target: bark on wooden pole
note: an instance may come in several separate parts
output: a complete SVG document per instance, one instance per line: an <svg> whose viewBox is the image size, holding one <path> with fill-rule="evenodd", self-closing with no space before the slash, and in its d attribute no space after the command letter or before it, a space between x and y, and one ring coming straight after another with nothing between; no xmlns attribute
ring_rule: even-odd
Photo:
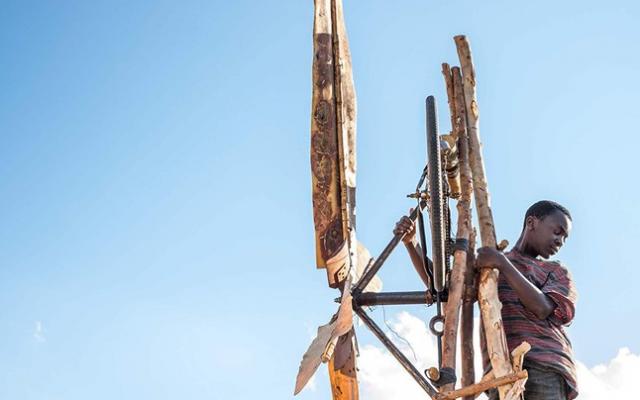
<svg viewBox="0 0 640 400"><path fill-rule="evenodd" d="M451 131L449 135L443 135L440 137L446 141L450 148L446 155L446 172L449 185L450 197L455 199L459 199L462 190L461 187L459 169L459 160L457 148L457 133L455 127L455 106L453 80L449 64L443 62L442 67L442 72L445 82L450 113L451 127Z"/></svg>
<svg viewBox="0 0 640 400"><path fill-rule="evenodd" d="M482 154L479 133L479 114L477 102L475 73L469 43L465 36L459 35L454 38L462 69L467 121L467 131L469 136L470 164L472 170L474 191L482 246L496 248L497 244L494 223L491 211L489 194ZM489 356L494 374L498 378L513 373L506 338L503 327L501 312L502 305L499 300L497 282L499 273L494 269L484 269L479 273L478 297L484 328ZM500 399L505 399L512 384L498 387Z"/></svg>
<svg viewBox="0 0 640 400"><path fill-rule="evenodd" d="M460 170L461 196L457 206L458 215L456 239L458 243L468 243L471 231L471 211L472 179L468 161L468 147L466 141L466 123L463 92L454 93L456 74L458 78L458 86L462 87L459 67L453 67L452 74L450 95L454 95L449 99L453 115L452 134L459 139L457 148ZM445 315L443 343L442 367L456 369L456 353L459 319L459 311L463 301L467 263L467 251L462 248L457 248L454 253L454 261L450 280L449 295L445 310ZM448 391L454 389L454 383L443 386L442 391ZM443 64L443 72L447 81L446 73L449 69L447 64ZM461 97L459 102L456 96Z"/></svg>
<svg viewBox="0 0 640 400"><path fill-rule="evenodd" d="M475 265L475 253L476 233L474 229L470 236L469 245L469 250L467 254L467 268L465 276L465 292L463 298L463 303L461 311L460 334L461 370L461 387L465 387L474 384L475 380L475 367L474 363L475 353L473 341L474 321L474 304L477 297L477 293ZM465 396L462 400L474 400L475 396Z"/></svg>
<svg viewBox="0 0 640 400"><path fill-rule="evenodd" d="M449 63L442 63L442 72L445 82L450 113L451 125L452 132L453 134L455 123L455 98L452 73Z"/></svg>

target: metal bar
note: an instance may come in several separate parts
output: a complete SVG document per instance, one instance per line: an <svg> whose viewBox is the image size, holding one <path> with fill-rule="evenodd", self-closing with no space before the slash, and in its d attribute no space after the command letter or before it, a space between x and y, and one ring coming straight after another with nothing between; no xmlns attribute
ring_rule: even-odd
<svg viewBox="0 0 640 400"><path fill-rule="evenodd" d="M379 270L395 248L403 238L404 234L400 235L395 235L383 250L379 256L371 266L367 268L352 290L352 294L356 296L360 294ZM410 213L409 218L413 221L415 221L418 214L418 207Z"/></svg>
<svg viewBox="0 0 640 400"><path fill-rule="evenodd" d="M437 335L436 336L437 345L438 353L438 368L442 368L443 367L442 362L442 335L444 332L444 327L443 325L442 333ZM437 312L437 316L442 316L442 305L440 295L440 293L436 293Z"/></svg>
<svg viewBox="0 0 640 400"><path fill-rule="evenodd" d="M414 379L429 395L429 396L433 398L438 394L438 390L424 377L420 373L402 353L388 338L384 333L370 317L366 313L361 307L355 307L354 310L362 320L382 343Z"/></svg>
<svg viewBox="0 0 640 400"><path fill-rule="evenodd" d="M365 292L353 297L354 302L356 306L396 305L425 304L430 305L434 302L429 292L425 291L413 291L411 292L391 292L383 293Z"/></svg>
<svg viewBox="0 0 640 400"><path fill-rule="evenodd" d="M429 287L432 293L436 293L434 285L433 263L430 268L427 252L427 245L424 218L421 210L417 215L418 227L420 239L421 247L421 254L424 268L429 280Z"/></svg>

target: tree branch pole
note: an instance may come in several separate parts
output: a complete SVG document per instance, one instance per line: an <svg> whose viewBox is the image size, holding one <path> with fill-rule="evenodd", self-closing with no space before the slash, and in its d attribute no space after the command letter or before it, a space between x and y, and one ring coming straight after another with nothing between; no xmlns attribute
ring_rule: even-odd
<svg viewBox="0 0 640 400"><path fill-rule="evenodd" d="M471 210L472 180L468 160L468 147L466 143L466 121L464 117L464 103L462 90L456 95L454 91L455 80L457 73L459 86L461 86L459 67L453 67L450 84L446 75L449 70L448 65L443 64L443 73L445 73L445 81L452 89L447 91L452 97L448 100L452 110L452 134L459 139L457 148L460 168L461 196L457 204L458 220L456 238L458 243L468 243L471 231ZM443 345L442 368L451 368L455 371L456 363L456 353L459 319L459 311L463 301L467 263L467 250L459 247L454 251L454 261L450 280L449 295L445 310ZM453 390L455 383L443 386L442 391ZM460 97L460 102L456 96Z"/></svg>
<svg viewBox="0 0 640 400"><path fill-rule="evenodd" d="M475 73L469 43L465 36L460 35L454 38L462 70L467 122L467 130L469 137L469 155L473 179L473 184L482 246L496 248L497 244L494 224L490 204L490 198L483 160L479 131L479 114L477 102ZM494 269L483 269L480 273L478 297L484 328L489 356L494 374L498 378L513 373L506 338L503 327L501 312L502 306L498 297L498 272ZM512 384L508 384L498 387L500 398L504 400Z"/></svg>
<svg viewBox="0 0 640 400"><path fill-rule="evenodd" d="M461 387L466 387L475 383L475 367L474 362L475 356L475 352L473 340L474 324L474 304L477 298L477 287L475 265L475 253L476 233L474 229L470 236L469 245L469 250L467 253L467 268L465 276L465 290L461 312L460 333L461 371L461 378L460 376ZM475 396L466 396L462 400L474 400Z"/></svg>
<svg viewBox="0 0 640 400"><path fill-rule="evenodd" d="M461 377L461 387L472 385L475 381L473 334L473 308L477 293L475 285L475 252L476 232L472 230L469 236L469 244L467 254L467 268L464 275L464 288L460 327ZM460 155L460 172L463 191L462 198L468 202L468 217L471 230L471 199L473 188L472 174L469 163L468 139L464 92L461 71L457 66L452 73L456 114L455 116L456 126L461 125L458 141L458 147ZM473 400L473 396L468 396L463 400Z"/></svg>
<svg viewBox="0 0 640 400"><path fill-rule="evenodd" d="M447 94L448 101L450 112L452 134L454 129L455 123L455 98L452 73L449 63L442 63L442 73L444 78Z"/></svg>

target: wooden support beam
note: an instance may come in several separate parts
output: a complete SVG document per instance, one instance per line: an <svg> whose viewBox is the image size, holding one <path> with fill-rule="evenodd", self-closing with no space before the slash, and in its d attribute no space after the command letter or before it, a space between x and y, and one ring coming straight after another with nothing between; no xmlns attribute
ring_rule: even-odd
<svg viewBox="0 0 640 400"><path fill-rule="evenodd" d="M471 172L468 161L468 147L466 141L466 124L463 92L461 90L455 95L454 84L457 73L458 85L462 88L460 70L457 66L451 70L451 81L447 82L447 77L444 78L447 83L447 92L452 96L449 100L452 112L452 135L459 139L457 147L460 171L461 196L457 205L458 217L456 238L458 242L464 242L468 244L471 232L471 215L472 181ZM467 264L467 251L459 248L454 251L454 261L450 279L448 300L445 307L445 315L443 344L442 367L456 369L456 354L460 309L463 302ZM442 390L447 391L454 389L454 383L443 386ZM449 66L443 63L443 73L449 72Z"/></svg>
<svg viewBox="0 0 640 400"><path fill-rule="evenodd" d="M452 132L454 135L455 117L456 112L455 109L455 96L454 91L453 80L450 65L447 63L442 63L442 72L444 79L446 88L449 107L450 111L451 127Z"/></svg>
<svg viewBox="0 0 640 400"><path fill-rule="evenodd" d="M467 268L465 276L465 291L461 313L460 334L461 372L460 383L462 387L472 385L475 381L475 367L474 362L475 356L475 352L473 340L474 324L474 307L477 297L477 292L475 264L475 253L476 233L474 228L470 236L469 245L469 250L467 253ZM474 400L475 396L465 396L462 400Z"/></svg>
<svg viewBox="0 0 640 400"><path fill-rule="evenodd" d="M464 89L469 146L470 164L472 171L474 192L479 223L479 227L482 246L496 248L497 244L494 223L490 203L490 198L484 165L479 132L479 113L477 101L475 72L469 42L465 36L461 35L454 38L463 74L463 85ZM494 269L483 269L480 273L478 297L482 317L489 356L495 376L499 378L513 373L506 338L503 327L501 312L502 306L498 297L498 272ZM498 388L501 400L505 400L512 385L506 384Z"/></svg>

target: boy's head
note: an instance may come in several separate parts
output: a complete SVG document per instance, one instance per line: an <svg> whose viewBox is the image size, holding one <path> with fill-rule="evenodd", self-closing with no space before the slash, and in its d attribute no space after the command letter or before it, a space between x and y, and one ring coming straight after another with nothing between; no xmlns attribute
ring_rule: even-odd
<svg viewBox="0 0 640 400"><path fill-rule="evenodd" d="M522 234L527 246L545 259L557 253L566 240L570 232L572 223L571 215L567 209L554 201L543 200L535 203L526 212L524 221Z"/></svg>

